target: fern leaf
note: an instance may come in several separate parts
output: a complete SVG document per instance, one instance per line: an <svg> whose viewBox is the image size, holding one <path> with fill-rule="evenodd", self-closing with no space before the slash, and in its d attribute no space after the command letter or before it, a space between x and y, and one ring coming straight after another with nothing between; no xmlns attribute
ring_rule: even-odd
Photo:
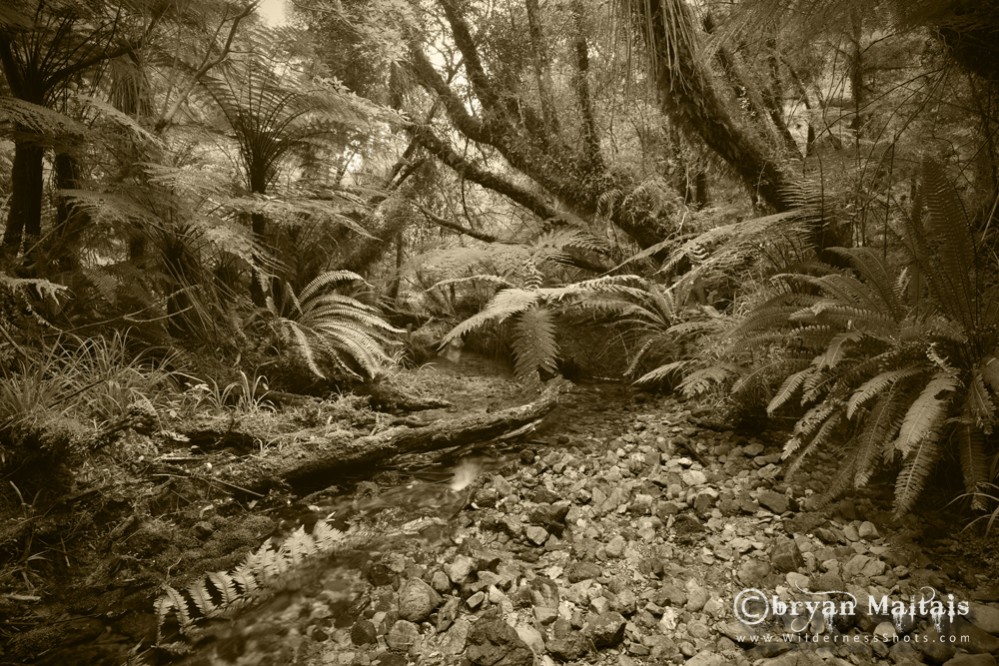
<svg viewBox="0 0 999 666"><path fill-rule="evenodd" d="M896 482L894 515L898 518L902 517L913 505L925 486L926 482L939 458L941 451L939 436L935 434L922 437L910 450L910 455L903 460L903 465Z"/></svg>
<svg viewBox="0 0 999 666"><path fill-rule="evenodd" d="M786 459L798 449L803 441L810 439L834 414L842 408L842 403L838 400L828 400L812 408L796 423L793 434L783 449L782 458Z"/></svg>
<svg viewBox="0 0 999 666"><path fill-rule="evenodd" d="M345 270L336 270L322 273L311 281L301 291L298 296L301 302L305 302L319 294L326 288L346 282L364 282L363 278L359 275L351 271Z"/></svg>
<svg viewBox="0 0 999 666"><path fill-rule="evenodd" d="M685 370L691 367L696 362L692 360L679 360L661 365L637 378L634 382L637 385L654 385L662 383L678 376L682 376ZM691 379L691 383L708 379L709 375L715 383L720 383L725 380L717 373L711 375L710 368L708 372L702 372L698 377Z"/></svg>
<svg viewBox="0 0 999 666"><path fill-rule="evenodd" d="M900 452L904 459L908 459L910 452L924 440L935 439L938 435L937 431L947 416L952 394L958 386L958 380L949 373L938 372L925 386L918 397L914 400L901 424L898 436L893 445L894 449Z"/></svg>
<svg viewBox="0 0 999 666"><path fill-rule="evenodd" d="M770 402L767 407L767 413L771 416L783 405L788 401L801 386L811 373L815 372L814 367L808 367L787 377L775 396Z"/></svg>
<svg viewBox="0 0 999 666"><path fill-rule="evenodd" d="M838 497L849 487L858 465L856 453L847 456L846 459L837 465L837 471L829 480L825 490L819 497L818 507L823 507Z"/></svg>
<svg viewBox="0 0 999 666"><path fill-rule="evenodd" d="M890 386L864 420L864 428L855 439L855 449L857 453L856 475L854 479L854 485L859 488L865 486L885 456L895 451L890 445L894 438L906 410L906 394L898 381Z"/></svg>
<svg viewBox="0 0 999 666"><path fill-rule="evenodd" d="M981 431L969 424L962 422L955 429L953 435L956 441L965 489L972 497L972 508L976 510L984 510L987 502L981 492L982 486L988 482L990 470L988 466L983 437Z"/></svg>
<svg viewBox="0 0 999 666"><path fill-rule="evenodd" d="M251 563L244 561L229 573L232 582L239 586L242 596L247 596L256 592L260 589L261 585L258 579L258 573Z"/></svg>
<svg viewBox="0 0 999 666"><path fill-rule="evenodd" d="M165 585L163 594L153 603L161 626L169 615L171 611L175 612L178 625L182 630L192 625L192 620L187 600L180 592L171 586Z"/></svg>
<svg viewBox="0 0 999 666"><path fill-rule="evenodd" d="M714 365L707 368L703 368L690 373L683 379L678 387L686 397L693 397L704 394L714 387L723 383L735 374L736 370L733 366L721 365Z"/></svg>
<svg viewBox="0 0 999 666"><path fill-rule="evenodd" d="M218 592L220 599L219 607L224 607L229 606L237 602L240 597L236 587L236 581L227 572L215 571L207 573L207 578Z"/></svg>
<svg viewBox="0 0 999 666"><path fill-rule="evenodd" d="M909 378L919 374L922 370L913 368L905 368L903 369L886 371L870 379L853 392L847 402L847 418L852 419L857 409L869 400L895 385L900 380Z"/></svg>
<svg viewBox="0 0 999 666"><path fill-rule="evenodd" d="M941 165L933 160L924 160L922 172L922 193L928 214L924 219L925 225L923 232L931 246L920 267L925 270L931 288L935 293L941 307L968 330L974 329L976 323L975 291L970 273L975 268L975 251L971 227L965 210L955 187L948 179ZM913 219L910 227L918 223Z"/></svg>
<svg viewBox="0 0 999 666"><path fill-rule="evenodd" d="M539 370L555 374L558 355L558 346L555 339L555 324L548 309L534 307L523 311L519 315L514 325L513 349L515 360L515 374L522 379L528 378Z"/></svg>
<svg viewBox="0 0 999 666"><path fill-rule="evenodd" d="M845 356L845 348L848 343L855 342L861 339L861 334L856 331L852 331L839 334L833 337L825 353L817 359L818 369L834 369Z"/></svg>
<svg viewBox="0 0 999 666"><path fill-rule="evenodd" d="M996 415L996 406L987 390L979 368L974 368L970 376L968 395L969 404L968 409L970 418L988 434Z"/></svg>
<svg viewBox="0 0 999 666"><path fill-rule="evenodd" d="M816 452L820 451L828 442L835 432L842 420L844 415L842 409L837 409L830 414L825 420L805 448L797 456L788 469L788 474L793 475L800 467L806 459Z"/></svg>
<svg viewBox="0 0 999 666"><path fill-rule="evenodd" d="M217 606L212 599L205 580L199 579L184 589L189 595L196 609L200 612L202 617L208 618L216 616Z"/></svg>
<svg viewBox="0 0 999 666"><path fill-rule="evenodd" d="M441 348L471 332L476 330L489 323L504 321L511 316L524 311L534 306L542 295L542 290L506 289L499 292L494 296L483 310L457 325L443 337L440 344Z"/></svg>
<svg viewBox="0 0 999 666"><path fill-rule="evenodd" d="M290 567L296 565L308 557L317 553L318 549L315 541L311 535L305 531L304 526L298 526L282 543L278 551L281 557L289 562Z"/></svg>

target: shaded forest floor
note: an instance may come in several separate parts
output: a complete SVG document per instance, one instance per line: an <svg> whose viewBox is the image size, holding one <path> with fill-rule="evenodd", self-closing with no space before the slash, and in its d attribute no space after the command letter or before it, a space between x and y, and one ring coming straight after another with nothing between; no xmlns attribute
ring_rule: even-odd
<svg viewBox="0 0 999 666"><path fill-rule="evenodd" d="M456 365L443 361L395 377L402 391L451 403L404 416L371 410L365 399L350 397L269 411L261 402L229 415L233 431L260 433L250 447L239 437L225 447L169 435L169 422L153 437L130 432L95 453L77 474L76 491L49 505L36 505L18 489L9 489L0 540L4 555L0 663L123 664L134 652L133 663L381 664L430 663L514 664L551 663L766 663L804 654L818 663L942 663L954 656L954 646L905 641L797 650L784 643L753 644L733 618L733 602L741 589L752 588L795 595L807 589L906 598L927 587L977 602L973 652L999 652L999 609L999 542L958 528L951 514L927 508L901 525L888 520L891 489L875 483L867 493L821 507L816 500L837 465L831 454L787 484L778 465L783 436L779 432L742 433L729 429L707 410L613 384L579 385L535 428L510 439L392 460L376 473L337 474L304 495L274 488L264 495L223 480L227 468L296 451L295 433L360 438L396 425L441 422L531 402L535 397L484 359ZM191 631L176 633L168 613L153 610L166 584L188 590L211 572L232 572L267 540L291 544L299 526L311 534L324 519L344 533L342 546L328 552L318 548L226 621L191 620ZM885 619L866 615L839 629L870 636ZM925 620L915 619L902 635L925 635Z"/></svg>

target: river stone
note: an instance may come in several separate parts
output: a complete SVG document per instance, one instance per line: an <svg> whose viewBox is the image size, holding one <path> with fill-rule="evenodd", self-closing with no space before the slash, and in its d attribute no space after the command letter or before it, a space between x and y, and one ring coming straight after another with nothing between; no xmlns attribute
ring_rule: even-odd
<svg viewBox="0 0 999 666"><path fill-rule="evenodd" d="M956 644L962 649L970 653L999 653L999 638L983 630L962 617L958 617L954 622L949 632L955 635L968 638L967 642L960 642Z"/></svg>
<svg viewBox="0 0 999 666"><path fill-rule="evenodd" d="M705 473L699 470L686 470L681 475L681 479L685 486L690 487L696 487L704 484L708 481Z"/></svg>
<svg viewBox="0 0 999 666"><path fill-rule="evenodd" d="M945 662L955 655L956 651L955 645L940 641L940 634L935 627L930 626L920 638L916 645L920 652L928 658L931 662L941 663Z"/></svg>
<svg viewBox="0 0 999 666"><path fill-rule="evenodd" d="M981 629L993 635L999 635L999 607L976 603L971 603L969 619L977 626Z"/></svg>
<svg viewBox="0 0 999 666"><path fill-rule="evenodd" d="M858 541L860 537L859 531L855 525L851 523L845 526L843 530L844 537L847 541L854 542Z"/></svg>
<svg viewBox="0 0 999 666"><path fill-rule="evenodd" d="M858 534L861 539L875 539L880 536L876 527L871 521L863 521L858 528Z"/></svg>
<svg viewBox="0 0 999 666"><path fill-rule="evenodd" d="M457 555L452 562L444 565L443 570L453 583L459 585L465 582L475 570L475 561L470 557L463 555Z"/></svg>
<svg viewBox="0 0 999 666"><path fill-rule="evenodd" d="M447 633L444 645L444 650L447 654L458 655L465 653L467 639L470 627L470 623L467 619L462 617L456 620Z"/></svg>
<svg viewBox="0 0 999 666"><path fill-rule="evenodd" d="M917 648L910 642L900 641L891 645L889 649L889 658L896 664L902 665L923 663L922 656Z"/></svg>
<svg viewBox="0 0 999 666"><path fill-rule="evenodd" d="M375 625L372 621L365 619L357 622L352 626L350 634L351 640L355 645L373 644L377 642L377 629Z"/></svg>
<svg viewBox="0 0 999 666"><path fill-rule="evenodd" d="M419 629L415 623L405 620L398 620L393 624L386 637L386 643L391 650L403 652L411 650L417 643L419 639Z"/></svg>
<svg viewBox="0 0 999 666"><path fill-rule="evenodd" d="M760 492L757 499L760 505L779 515L788 511L789 507L789 503L788 499L785 495L772 490L765 490Z"/></svg>
<svg viewBox="0 0 999 666"><path fill-rule="evenodd" d="M575 583L599 577L603 573L603 569L599 566L591 562L572 562L566 571L566 575L570 583Z"/></svg>
<svg viewBox="0 0 999 666"><path fill-rule="evenodd" d="M548 531L541 527L533 525L527 527L525 531L525 535L529 542L536 546L540 546L544 544L549 535Z"/></svg>
<svg viewBox="0 0 999 666"><path fill-rule="evenodd" d="M552 657L561 661L575 661L580 659L586 655L590 649L590 643L580 633L571 633L564 636L553 638L547 642L547 650Z"/></svg>
<svg viewBox="0 0 999 666"><path fill-rule="evenodd" d="M748 587L757 587L761 585L763 581L771 572L770 564L764 561L753 558L748 558L741 563L738 569L738 579L741 584Z"/></svg>
<svg viewBox="0 0 999 666"><path fill-rule="evenodd" d="M516 630L505 622L498 612L488 612L472 625L468 633L465 656L474 666L533 666L534 655L530 648L519 636Z"/></svg>
<svg viewBox="0 0 999 666"><path fill-rule="evenodd" d="M615 535L607 545L605 549L608 556L614 558L621 558L627 543L623 536L619 535Z"/></svg>
<svg viewBox="0 0 999 666"><path fill-rule="evenodd" d="M429 584L418 578L412 578L405 583L399 593L399 614L402 619L414 622L420 622L429 618L431 614L442 602L442 598Z"/></svg>
<svg viewBox="0 0 999 666"><path fill-rule="evenodd" d="M725 657L716 653L708 651L703 651L696 654L690 659L685 662L685 666L727 666L733 663Z"/></svg>
<svg viewBox="0 0 999 666"><path fill-rule="evenodd" d="M709 598L710 594L708 590L701 586L696 580L692 579L686 582L687 600L685 606L686 610L693 612L697 612L703 609Z"/></svg>
<svg viewBox="0 0 999 666"><path fill-rule="evenodd" d="M451 591L451 582L447 574L440 570L438 570L433 573L431 580L431 587L440 594L445 594Z"/></svg>
<svg viewBox="0 0 999 666"><path fill-rule="evenodd" d="M528 624L519 624L515 629L518 636L536 655L542 655L545 651L545 644L541 633L534 627Z"/></svg>
<svg viewBox="0 0 999 666"><path fill-rule="evenodd" d="M619 613L611 611L601 613L595 616L591 616L584 627L584 631L591 639L598 649L609 648L617 645L623 640L626 623L625 618Z"/></svg>
<svg viewBox="0 0 999 666"><path fill-rule="evenodd" d="M827 662L815 651L794 650L786 652L776 657L759 662L759 666L828 666L837 662L833 661Z"/></svg>
<svg viewBox="0 0 999 666"><path fill-rule="evenodd" d="M719 494L717 490L713 488L705 488L698 491L693 501L693 506L696 513L703 517L708 515L718 502Z"/></svg>
<svg viewBox="0 0 999 666"><path fill-rule="evenodd" d="M885 621L878 624L873 631L873 635L884 642L891 642L899 635L894 623Z"/></svg>
<svg viewBox="0 0 999 666"><path fill-rule="evenodd" d="M794 540L786 537L777 539L774 544L771 551L771 561L775 569L781 573L786 573L800 569L804 567L804 560L800 551Z"/></svg>
<svg viewBox="0 0 999 666"><path fill-rule="evenodd" d="M796 591L808 590L810 585L810 580L807 575L797 572L792 571L787 573L785 579L790 588Z"/></svg>

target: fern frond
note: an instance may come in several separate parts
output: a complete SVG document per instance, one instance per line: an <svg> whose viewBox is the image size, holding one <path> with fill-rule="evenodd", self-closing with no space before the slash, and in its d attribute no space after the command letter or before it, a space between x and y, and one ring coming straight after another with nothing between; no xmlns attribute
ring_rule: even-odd
<svg viewBox="0 0 999 666"><path fill-rule="evenodd" d="M514 284L508 280L499 276L488 274L476 274L476 275L454 278L443 279L436 282L423 291L428 291L439 288L470 283L475 283L482 282L504 288L513 288Z"/></svg>
<svg viewBox="0 0 999 666"><path fill-rule="evenodd" d="M939 428L948 415L952 395L959 385L957 378L945 372L938 372L925 386L918 397L913 401L900 427L898 436L892 447L901 453L906 460L914 449L921 441L939 438Z"/></svg>
<svg viewBox="0 0 999 666"><path fill-rule="evenodd" d="M942 167L937 161L924 160L922 172L922 195L928 215L921 219L912 219L908 227L917 227L922 221L923 227L914 231L925 234L927 246L920 265L920 269L931 269L926 276L942 308L967 329L973 329L977 325L975 289L971 277L971 272L975 266L975 253L972 232L968 218L955 187L948 179Z"/></svg>
<svg viewBox="0 0 999 666"><path fill-rule="evenodd" d="M904 315L904 309L899 300L895 286L897 279L881 255L870 247L857 247L855 248L830 248L828 251L847 260L863 281L864 285L876 291L879 297L878 301L886 306L894 319L898 320Z"/></svg>
<svg viewBox="0 0 999 666"><path fill-rule="evenodd" d="M702 387L709 383L720 384L725 381L730 371L721 367L713 367L694 372L684 376L686 370L695 365L696 361L688 359L683 359L664 364L646 373L633 382L638 385L655 385L679 376L685 377L679 386L683 392L688 387ZM705 390L696 390L693 395L703 393Z"/></svg>
<svg viewBox="0 0 999 666"><path fill-rule="evenodd" d="M991 433L992 425L996 417L996 406L986 387L979 366L972 369L968 390L968 416L975 424L987 434Z"/></svg>
<svg viewBox="0 0 999 666"><path fill-rule="evenodd" d="M735 366L731 365L720 364L696 370L687 374L678 386L685 396L690 397L701 395L722 384L735 375L737 370Z"/></svg>
<svg viewBox="0 0 999 666"><path fill-rule="evenodd" d="M234 605L240 597L235 584L239 581L226 572L215 571L207 573L207 577L217 591L220 597L219 606L224 607Z"/></svg>
<svg viewBox="0 0 999 666"><path fill-rule="evenodd" d="M364 282L364 279L356 273L346 270L333 270L322 273L307 284L298 295L301 302L306 302L318 295L326 289L347 282Z"/></svg>
<svg viewBox="0 0 999 666"><path fill-rule="evenodd" d="M185 589L195 607L203 617L208 618L215 617L218 613L218 605L213 601L207 585L204 580L200 580Z"/></svg>
<svg viewBox="0 0 999 666"><path fill-rule="evenodd" d="M910 510L924 487L941 454L941 448L939 434L930 434L922 438L910 449L909 454L903 461L903 465L896 482L894 516L900 517Z"/></svg>
<svg viewBox="0 0 999 666"><path fill-rule="evenodd" d="M490 301L483 310L457 325L443 337L440 344L441 348L471 332L476 330L489 323L504 321L511 316L517 314L535 306L542 296L542 290L510 289L504 289L496 294Z"/></svg>
<svg viewBox="0 0 999 666"><path fill-rule="evenodd" d="M894 452L891 446L909 404L905 392L901 387L900 381L896 380L881 397L864 421L864 428L856 438L857 464L854 485L859 488L865 486L875 471L882 462L888 462L886 455Z"/></svg>
<svg viewBox="0 0 999 666"><path fill-rule="evenodd" d="M919 375L921 370L913 368L904 368L902 369L885 371L868 380L852 393L847 402L846 415L848 419L852 419L857 409L870 399L891 388L900 380Z"/></svg>
<svg viewBox="0 0 999 666"><path fill-rule="evenodd" d="M841 409L836 409L825 420L803 450L800 450L795 458L788 467L788 474L793 475L810 456L819 451L825 446L836 431L843 419L844 415Z"/></svg>
<svg viewBox="0 0 999 666"><path fill-rule="evenodd" d="M70 117L44 106L38 105L13 97L0 95L0 123L23 127L47 136L83 135L87 132L84 126Z"/></svg>
<svg viewBox="0 0 999 666"><path fill-rule="evenodd" d="M785 445L782 454L782 459L787 459L798 450L802 443L812 438L814 434L820 430L828 420L836 415L843 408L840 400L828 400L810 409L796 424L792 436Z"/></svg>
<svg viewBox="0 0 999 666"><path fill-rule="evenodd" d="M798 372L790 374L778 390L777 393L767 406L767 413L771 416L793 396L806 380L810 374L815 373L815 368L811 366Z"/></svg>
<svg viewBox="0 0 999 666"><path fill-rule="evenodd" d="M521 312L514 323L513 350L515 361L515 374L522 379L528 378L539 370L554 374L559 351L555 336L555 323L549 311L543 308L534 307Z"/></svg>
<svg viewBox="0 0 999 666"><path fill-rule="evenodd" d="M835 368L845 356L845 348L848 343L860 341L862 335L857 331L851 331L835 335L830 341L825 353L816 359L817 367L821 370L827 369L831 370Z"/></svg>

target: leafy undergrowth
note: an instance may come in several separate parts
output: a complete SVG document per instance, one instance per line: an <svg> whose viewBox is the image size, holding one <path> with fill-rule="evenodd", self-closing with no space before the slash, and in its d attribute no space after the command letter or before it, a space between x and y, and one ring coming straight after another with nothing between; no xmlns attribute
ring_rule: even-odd
<svg viewBox="0 0 999 666"><path fill-rule="evenodd" d="M124 422L112 434L108 425L129 414L141 393L121 389L105 419L87 419L64 402L59 410L33 410L39 418L7 425L8 433L31 432L23 447L61 443L62 449L53 455L31 456L32 470L5 458L6 481L0 487L0 578L0 654L6 662L42 663L56 647L73 649L73 663L121 664L131 647L156 641L156 626L152 602L165 584L181 585L204 572L231 569L269 537L294 530L304 515L290 492L273 490L262 497L219 479L219 471L235 464L250 464L295 450L306 436L363 437L398 422L427 422L470 411L493 409L526 402L522 387L511 380L486 376L479 371L502 372L489 361L476 360L460 365L443 360L385 379L397 393L426 398L445 398L455 404L402 417L372 409L369 398L349 395L277 408L269 399L265 383L247 378L221 389L207 384L195 384L154 405L155 423ZM251 438L193 440L179 432L211 431L220 427L255 435ZM328 495L352 489L362 477L330 479ZM56 390L39 380L33 387L37 393ZM22 400L38 402L38 397L25 391ZM88 400L94 408L113 403Z"/></svg>

